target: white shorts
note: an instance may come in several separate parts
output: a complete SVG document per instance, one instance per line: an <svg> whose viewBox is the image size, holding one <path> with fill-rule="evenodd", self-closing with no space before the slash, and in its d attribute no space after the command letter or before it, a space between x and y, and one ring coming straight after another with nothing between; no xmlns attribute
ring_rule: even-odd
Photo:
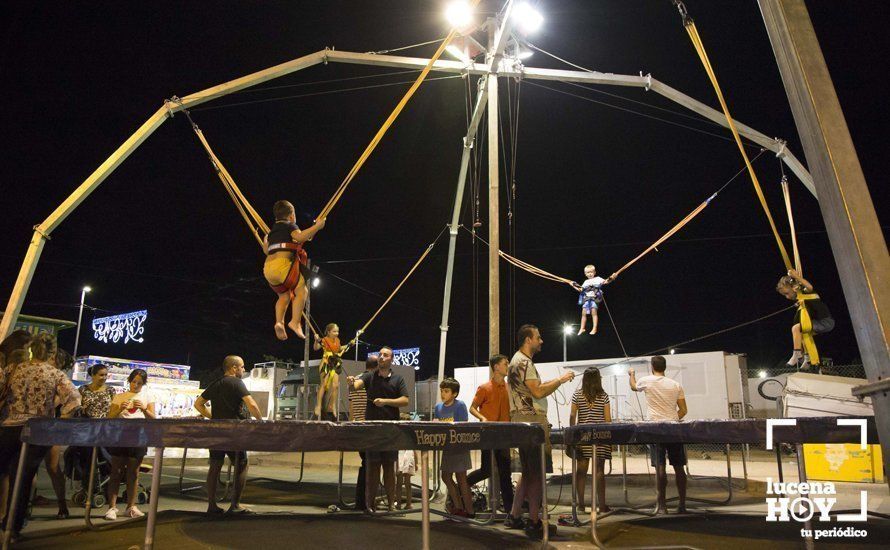
<svg viewBox="0 0 890 550"><path fill-rule="evenodd" d="M417 467L415 461L414 450L403 450L399 452L397 468L398 473L403 474L408 474L412 475L416 473Z"/></svg>

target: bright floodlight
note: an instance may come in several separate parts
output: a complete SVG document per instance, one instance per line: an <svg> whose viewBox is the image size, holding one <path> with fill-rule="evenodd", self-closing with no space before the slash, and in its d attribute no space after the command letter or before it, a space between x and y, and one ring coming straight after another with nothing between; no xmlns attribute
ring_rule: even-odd
<svg viewBox="0 0 890 550"><path fill-rule="evenodd" d="M767 376L767 372L764 370L760 370L758 374L758 377L761 378L766 378Z"/></svg>
<svg viewBox="0 0 890 550"><path fill-rule="evenodd" d="M83 292L87 292L85 293L91 292L91 290L92 290L90 286L86 286L84 287L83 288Z"/></svg>
<svg viewBox="0 0 890 550"><path fill-rule="evenodd" d="M469 2L465 0L454 0L447 5L445 11L445 17L449 24L452 28L461 29L465 28L471 25L473 21L473 9Z"/></svg>
<svg viewBox="0 0 890 550"><path fill-rule="evenodd" d="M674 355L676 352L677 351L673 348L671 348L669 353L672 355Z"/></svg>
<svg viewBox="0 0 890 550"><path fill-rule="evenodd" d="M414 365L414 370L417 371L421 370L420 369L420 367L416 365L415 367Z"/></svg>
<svg viewBox="0 0 890 550"><path fill-rule="evenodd" d="M320 284L320 278L316 277L317 278L313 278L311 284L312 284L312 288L317 288Z"/></svg>
<svg viewBox="0 0 890 550"><path fill-rule="evenodd" d="M526 33L530 34L539 30L543 23L544 17L526 2L522 2L515 7L513 11L513 16L520 30Z"/></svg>
<svg viewBox="0 0 890 550"><path fill-rule="evenodd" d="M573 329L571 325L565 325L563 331L565 335L570 335L573 333Z"/></svg>

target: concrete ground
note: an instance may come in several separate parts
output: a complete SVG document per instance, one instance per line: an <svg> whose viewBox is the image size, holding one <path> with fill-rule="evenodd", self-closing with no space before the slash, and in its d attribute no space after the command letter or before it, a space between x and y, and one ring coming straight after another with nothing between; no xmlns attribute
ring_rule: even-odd
<svg viewBox="0 0 890 550"><path fill-rule="evenodd" d="M339 455L334 453L307 454L302 479L299 483L299 454L252 455L249 482L243 501L256 513L249 516L207 517L204 488L181 492L178 478L180 462L176 457L165 460L155 547L183 549L228 548L420 548L420 516L416 513L398 517L373 518L347 511L328 512L328 506L338 503L337 484ZM634 513L616 513L600 520L597 533L606 547L650 547L663 546L757 550L804 547L800 523L766 523L766 477L777 478L776 466L769 455L755 455L747 463L747 483L739 456L732 457L732 498L727 505L689 501L690 514L652 517ZM106 508L92 512L100 532L84 528L83 508L69 504L71 519L55 520L55 506L33 508L33 517L16 549L87 548L94 550L140 547L144 539L144 520L108 522L101 518ZM467 548L538 548L520 531L508 531L500 524L482 527L449 521L432 516L432 547L452 550ZM646 510L654 499L653 476L642 453L626 458L627 478L621 475L622 461L616 452L611 475L606 476L608 505ZM690 454L689 497L721 502L728 498L725 457L718 453ZM830 548L886 548L890 539L890 521L870 517L866 523L814 523L814 530L852 526L868 533L865 537L821 538L815 546ZM860 491L867 491L868 510L890 515L887 484L837 483L837 509L859 509ZM564 472L570 471L570 460L555 452L555 472L548 487L552 523L571 510L571 487ZM559 526L551 548L592 548L590 527ZM206 472L206 460L190 459L185 471L184 488L202 486ZM350 502L354 494L356 453L345 455L343 497ZM53 499L44 473L38 477L38 494ZM797 481L796 464L785 463L785 481ZM667 496L676 496L671 478ZM442 510L441 498L431 506Z"/></svg>

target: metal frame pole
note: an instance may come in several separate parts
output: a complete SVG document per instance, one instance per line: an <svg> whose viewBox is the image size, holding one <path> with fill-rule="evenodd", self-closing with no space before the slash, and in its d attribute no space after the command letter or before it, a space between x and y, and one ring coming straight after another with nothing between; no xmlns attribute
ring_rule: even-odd
<svg viewBox="0 0 890 550"><path fill-rule="evenodd" d="M456 241L459 228L459 220L470 157L479 125L486 108L491 108L491 95L495 97L494 104L497 108L497 71L510 31L513 2L510 0L504 11L505 18L500 28L495 31L496 21L489 20L492 41L486 65L485 77L481 79L477 99L464 141L453 211L449 231L449 246L440 330L440 339L438 373L439 384L444 377L448 325L453 278ZM494 125L494 142L495 160L490 165L497 171L498 127ZM497 240L489 241L495 250L495 270L499 267L497 261ZM491 139L491 131L489 131L489 158L492 154ZM494 94L490 93L494 82ZM495 224L498 217L494 216Z"/></svg>
<svg viewBox="0 0 890 550"><path fill-rule="evenodd" d="M308 420L312 417L309 413L309 383L308 385L310 353L309 335L307 335L304 344L304 358L303 362L304 366L303 378L304 394L303 398L304 404L302 414L298 416L298 420ZM310 307L311 303L310 299L311 295L311 285L309 281L304 282L307 290L306 301L304 307L307 325L309 325ZM322 383L320 379L319 385ZM318 416L320 420L321 415Z"/></svg>
<svg viewBox="0 0 890 550"><path fill-rule="evenodd" d="M25 462L29 445L24 441L20 450L18 463L14 482L11 488L12 492L6 514L6 528L3 535L3 542L2 549L7 550L10 544L16 516L16 510L18 506L18 502L20 498L29 498L30 495L20 495L21 491L21 486L23 479Z"/></svg>
<svg viewBox="0 0 890 550"><path fill-rule="evenodd" d="M430 510L429 487L429 451L422 449L421 454L422 479L421 481L421 502L422 524L422 550L429 550L430 546Z"/></svg>
<svg viewBox="0 0 890 550"><path fill-rule="evenodd" d="M81 329L82 317L85 299L85 295L88 291L86 286L82 290L82 291L79 309L78 319L76 327L75 340L73 352L73 357L76 362L79 340Z"/></svg>
<svg viewBox="0 0 890 550"><path fill-rule="evenodd" d="M164 447L157 447L154 452L149 513L148 511L147 518L144 547L145 550L152 550L154 543L154 538L160 489L160 482L162 475Z"/></svg>
<svg viewBox="0 0 890 550"><path fill-rule="evenodd" d="M819 194L819 202L869 384L856 391L858 396L872 396L885 469L890 469L890 396L877 382L890 378L890 284L890 256L843 113L804 0L758 0L808 164L814 173L814 182Z"/></svg>

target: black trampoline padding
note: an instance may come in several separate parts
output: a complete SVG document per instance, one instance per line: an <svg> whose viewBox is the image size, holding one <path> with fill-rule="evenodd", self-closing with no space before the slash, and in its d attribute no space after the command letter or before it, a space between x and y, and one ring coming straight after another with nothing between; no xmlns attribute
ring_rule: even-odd
<svg viewBox="0 0 890 550"><path fill-rule="evenodd" d="M40 418L28 420L22 432L22 440L30 444L117 447L144 447L201 448L222 450L269 451L378 451L397 450L490 449L540 446L543 442L544 430L535 424L496 422L457 423L376 421L372 422L338 423L314 421L265 421L243 420L169 419L58 419Z"/></svg>
<svg viewBox="0 0 890 550"><path fill-rule="evenodd" d="M669 443L763 444L766 440L767 426L766 420L756 419L738 420L695 420L687 422L645 422L580 424L564 429L564 442L568 445ZM773 440L777 443L859 443L861 436L860 426L840 426L836 423L839 417L796 418L796 426L773 426ZM877 430L873 416L866 419L867 441L872 444L878 443Z"/></svg>

